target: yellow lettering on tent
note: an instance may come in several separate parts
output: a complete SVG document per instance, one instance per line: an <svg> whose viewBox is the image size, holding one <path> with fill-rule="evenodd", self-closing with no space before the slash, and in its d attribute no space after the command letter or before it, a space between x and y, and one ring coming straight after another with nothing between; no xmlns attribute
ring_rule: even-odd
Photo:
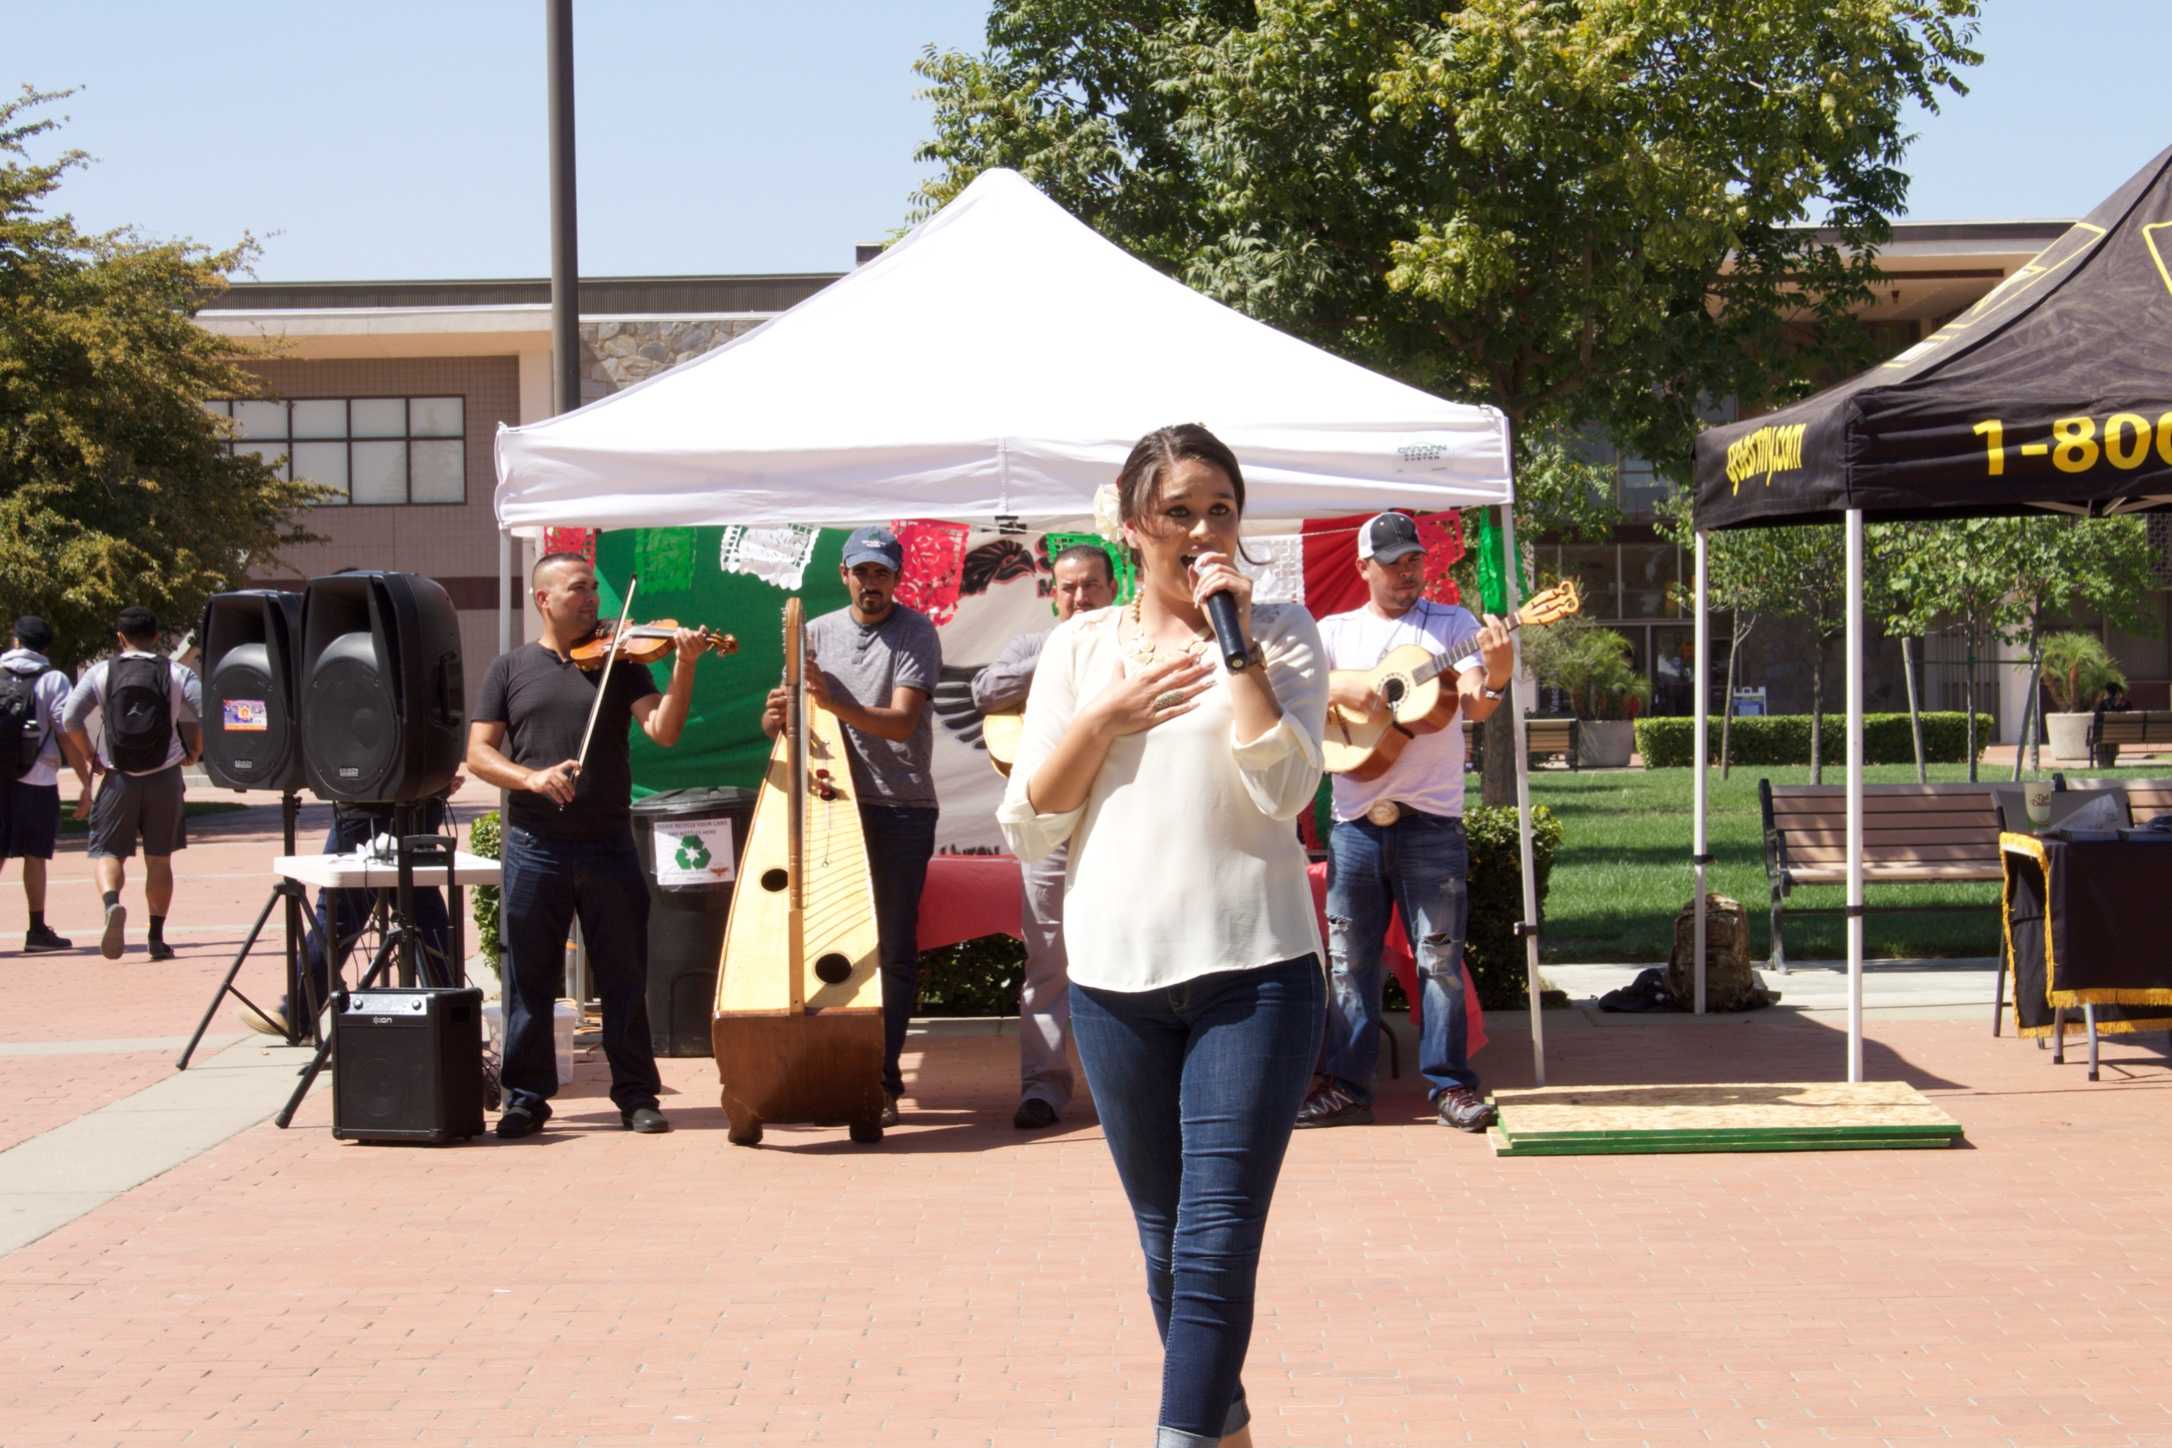
<svg viewBox="0 0 2172 1448"><path fill-rule="evenodd" d="M2172 266L2168 266L2164 250L2160 247L2156 234L2161 231L2172 231L2172 221L2145 224L2141 229L2144 242L2168 291L2172 293Z"/></svg>
<svg viewBox="0 0 2172 1448"><path fill-rule="evenodd" d="M1887 370L1907 368L1977 325L2001 313L2035 287L2042 280L2079 260L2109 233L2106 228L2079 221L2030 260L2007 277L1954 320L1880 365Z"/></svg>
<svg viewBox="0 0 2172 1448"><path fill-rule="evenodd" d="M1741 483L1760 478L1768 488L1775 475L1800 469L1803 464L1803 443L1807 423L1762 427L1731 444L1728 450L1726 475L1731 485L1731 494L1738 494Z"/></svg>

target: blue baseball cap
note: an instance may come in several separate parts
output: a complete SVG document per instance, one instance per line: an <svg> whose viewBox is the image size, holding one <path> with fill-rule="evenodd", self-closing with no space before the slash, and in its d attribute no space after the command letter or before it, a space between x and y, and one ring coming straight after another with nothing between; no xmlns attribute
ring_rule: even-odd
<svg viewBox="0 0 2172 1448"><path fill-rule="evenodd" d="M887 528L875 525L860 528L850 534L843 547L842 563L848 569L863 563L876 563L900 573L902 565L902 547L896 536Z"/></svg>

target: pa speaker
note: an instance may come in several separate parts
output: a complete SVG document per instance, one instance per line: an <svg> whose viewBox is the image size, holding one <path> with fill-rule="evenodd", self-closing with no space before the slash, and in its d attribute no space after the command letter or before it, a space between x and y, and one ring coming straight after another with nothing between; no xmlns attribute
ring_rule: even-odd
<svg viewBox="0 0 2172 1448"><path fill-rule="evenodd" d="M203 707L201 713L204 769L215 784L234 789L300 790L304 784L294 673L302 638L302 593L267 590L247 590L213 595L207 602L196 633L202 649Z"/></svg>
<svg viewBox="0 0 2172 1448"><path fill-rule="evenodd" d="M483 1130L483 1084L481 1054L481 992L473 987L452 989L376 989L351 993L334 1018L334 1137L351 1140L441 1142L476 1136Z"/></svg>
<svg viewBox="0 0 2172 1448"><path fill-rule="evenodd" d="M312 579L305 589L302 612L303 647L298 678L303 760L309 788L334 801L379 803L421 800L447 789L465 754L464 682L456 613L446 591L433 579L399 572L353 572Z"/></svg>

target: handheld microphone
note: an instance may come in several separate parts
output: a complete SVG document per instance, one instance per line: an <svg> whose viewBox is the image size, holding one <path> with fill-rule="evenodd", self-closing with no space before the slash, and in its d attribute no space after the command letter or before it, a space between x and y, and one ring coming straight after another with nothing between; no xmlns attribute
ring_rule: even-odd
<svg viewBox="0 0 2172 1448"><path fill-rule="evenodd" d="M1205 609L1221 650L1226 669L1233 674L1251 666L1252 654L1240 624L1235 603L1226 590L1208 595L1204 602ZM1181 561L1188 570L1195 565L1196 555L1187 555Z"/></svg>

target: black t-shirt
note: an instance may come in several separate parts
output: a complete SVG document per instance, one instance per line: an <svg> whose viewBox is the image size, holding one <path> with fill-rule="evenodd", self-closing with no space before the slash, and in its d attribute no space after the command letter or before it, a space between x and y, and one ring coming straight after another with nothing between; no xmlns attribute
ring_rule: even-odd
<svg viewBox="0 0 2172 1448"><path fill-rule="evenodd" d="M474 719L507 725L501 752L517 766L542 769L579 755L582 734L603 673L586 671L540 644L530 643L494 659L486 673ZM509 795L510 822L539 835L591 839L629 830L631 779L629 736L634 701L659 691L650 667L619 661L612 667L608 695L599 710L585 765L577 780L575 799L562 809L540 794L520 790Z"/></svg>

